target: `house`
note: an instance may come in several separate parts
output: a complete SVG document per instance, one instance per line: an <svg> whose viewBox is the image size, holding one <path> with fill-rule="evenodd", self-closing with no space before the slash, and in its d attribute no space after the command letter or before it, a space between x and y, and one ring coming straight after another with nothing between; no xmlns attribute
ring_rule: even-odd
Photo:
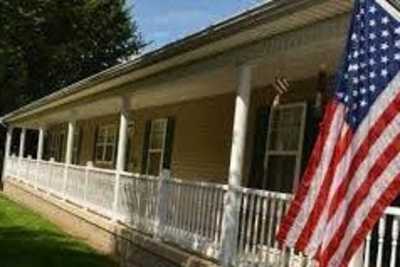
<svg viewBox="0 0 400 267"><path fill-rule="evenodd" d="M334 85L334 74L339 64L345 41L352 1L319 0L271 1L154 51L85 79L6 115L0 120L8 125L6 169L4 175L11 187L30 185L29 190L48 194L106 217L113 223L119 223L212 260L230 261L239 259L245 262L263 262L273 260L272 255L285 255L292 260L308 261L292 251L280 252L274 239L274 231L290 201L290 195L301 181L301 177L317 134L324 106ZM37 131L37 153L26 156L24 144L27 129ZM12 129L21 128L18 156L9 154L13 141ZM276 86L283 78L290 81L289 91L280 96L278 104ZM235 200L238 215L232 226L226 219L236 211L224 199Z"/></svg>

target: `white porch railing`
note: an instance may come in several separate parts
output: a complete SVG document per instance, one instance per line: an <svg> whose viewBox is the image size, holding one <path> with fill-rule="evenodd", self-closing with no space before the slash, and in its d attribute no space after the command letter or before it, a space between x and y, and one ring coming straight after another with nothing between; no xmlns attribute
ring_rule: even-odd
<svg viewBox="0 0 400 267"><path fill-rule="evenodd" d="M72 203L82 208L115 220L155 238L168 242L211 258L218 259L221 252L221 234L224 197L228 189L226 185L183 181L171 178L165 179L121 172L117 180L117 171L95 168L90 165L85 167L58 163L51 161L39 161L28 158L11 157L7 158L5 176L25 183L48 194ZM291 195L287 194L243 188L239 188L235 190L241 201L238 242L238 260L241 266L313 266L312 261L291 250L279 250L275 237L277 228L291 201ZM400 265L398 247L400 208L388 208L377 228L368 237L365 244L364 259L364 266L387 266L394 267Z"/></svg>

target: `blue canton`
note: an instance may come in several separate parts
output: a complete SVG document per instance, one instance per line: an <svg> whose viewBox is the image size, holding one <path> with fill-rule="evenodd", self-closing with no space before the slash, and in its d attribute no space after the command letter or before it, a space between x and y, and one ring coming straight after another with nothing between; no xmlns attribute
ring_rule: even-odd
<svg viewBox="0 0 400 267"><path fill-rule="evenodd" d="M378 97L385 89L400 70L400 22L396 19L377 3L373 0L361 0L356 2L355 7L355 15L350 26L350 35L342 68L338 75L338 83L336 91L336 98L347 106L346 121L350 127L356 130L367 114L370 108Z"/></svg>

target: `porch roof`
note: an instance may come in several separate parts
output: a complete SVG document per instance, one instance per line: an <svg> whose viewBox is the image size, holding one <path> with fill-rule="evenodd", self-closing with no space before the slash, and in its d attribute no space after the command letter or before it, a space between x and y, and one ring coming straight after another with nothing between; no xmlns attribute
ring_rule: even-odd
<svg viewBox="0 0 400 267"><path fill-rule="evenodd" d="M200 60L246 44L255 41L271 37L309 25L349 12L352 6L353 0L296 0L271 0L264 4L208 27L203 30L166 45L158 49L139 56L125 63L117 65L80 81L20 108L0 118L0 123L10 123L64 104L73 102L88 96L96 94L122 85L131 82L139 80L191 62Z"/></svg>

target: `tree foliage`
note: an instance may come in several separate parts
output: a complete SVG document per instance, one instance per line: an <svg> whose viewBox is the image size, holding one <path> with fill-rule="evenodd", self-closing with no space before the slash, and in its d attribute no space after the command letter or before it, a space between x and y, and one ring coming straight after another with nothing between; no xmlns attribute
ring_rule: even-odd
<svg viewBox="0 0 400 267"><path fill-rule="evenodd" d="M143 46L142 40L135 24L130 16L123 0L0 0L0 114L55 91L81 79L110 67L138 53Z"/></svg>

